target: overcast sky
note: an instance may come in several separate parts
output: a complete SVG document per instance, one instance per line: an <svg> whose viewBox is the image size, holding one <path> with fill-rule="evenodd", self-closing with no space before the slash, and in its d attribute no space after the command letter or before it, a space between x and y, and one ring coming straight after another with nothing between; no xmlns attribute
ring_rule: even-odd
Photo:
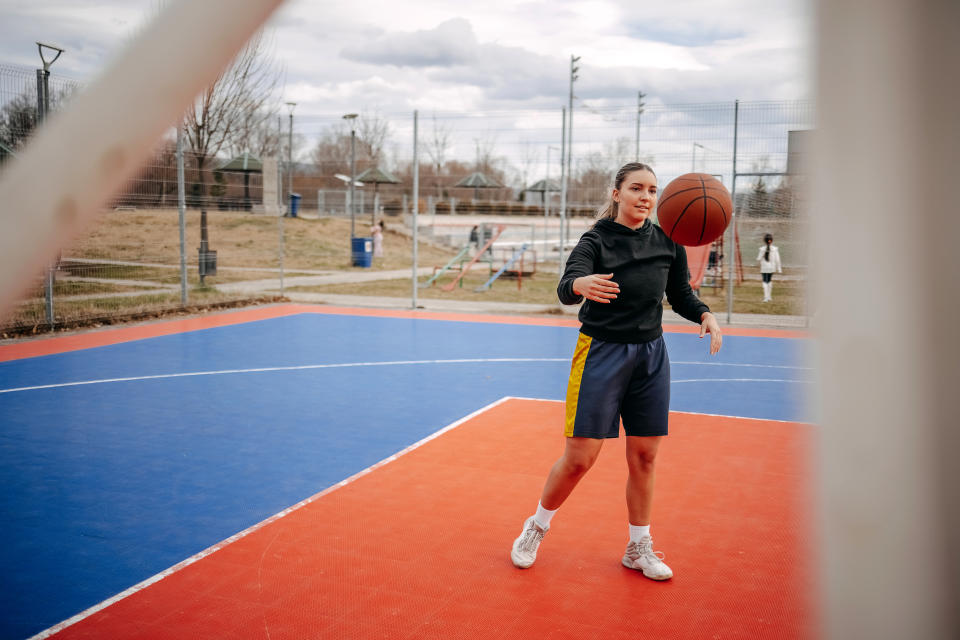
<svg viewBox="0 0 960 640"><path fill-rule="evenodd" d="M265 28L278 66L285 71L286 83L282 99L297 102L296 115L308 136L339 114L364 110L400 115L418 109L426 113L541 109L558 111L567 101L570 54L582 56L576 91L578 110L636 104L638 90L645 92L647 105L702 103L741 100L795 100L810 96L810 8L808 0L669 0L661 3L626 0L485 1L481 3L458 3L447 0L356 0L336 3L313 0L288 0ZM160 4L159 0L0 0L0 62L38 67L37 40L52 42L67 49L52 71L82 81L92 80L124 47Z"/></svg>
<svg viewBox="0 0 960 640"><path fill-rule="evenodd" d="M801 0L673 0L665 2L613 0L456 3L445 0L357 0L339 3L304 0L289 0L268 24L277 60L287 71L287 95L303 113L333 112L377 104L389 111L419 109L468 110L499 108L555 107L566 101L569 55L583 56L576 91L580 99L600 103L633 101L641 89L654 101L670 104L727 100L796 99L808 96L808 3ZM0 0L0 61L35 66L39 61L34 40L51 41L67 50L53 69L81 80L90 80L120 51L138 27L154 12L158 0Z"/></svg>

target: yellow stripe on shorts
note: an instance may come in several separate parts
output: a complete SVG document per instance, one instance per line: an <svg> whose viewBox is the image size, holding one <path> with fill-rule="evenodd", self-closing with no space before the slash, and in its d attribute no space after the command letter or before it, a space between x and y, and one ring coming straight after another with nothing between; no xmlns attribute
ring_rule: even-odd
<svg viewBox="0 0 960 640"><path fill-rule="evenodd" d="M580 333L573 358L566 397L565 436L569 437L573 436L577 411L579 393L585 362L591 345L592 337Z"/></svg>

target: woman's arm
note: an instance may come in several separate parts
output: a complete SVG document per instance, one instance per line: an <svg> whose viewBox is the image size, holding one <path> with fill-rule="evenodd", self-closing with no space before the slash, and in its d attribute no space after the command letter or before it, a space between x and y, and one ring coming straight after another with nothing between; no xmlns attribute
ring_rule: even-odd
<svg viewBox="0 0 960 640"><path fill-rule="evenodd" d="M585 297L592 300L601 301L595 294L592 298L585 293L597 294L599 288L609 288L592 281L578 280L595 274L595 261L599 251L599 237L595 232L587 231L580 239L568 258L565 268L557 287L558 298L562 304L570 305L580 303ZM617 285L607 278L605 283ZM573 286L576 281L578 286Z"/></svg>
<svg viewBox="0 0 960 640"><path fill-rule="evenodd" d="M701 323L703 314L710 312L709 307L694 294L689 282L689 274L685 249L680 245L675 245L675 257L670 267L667 280L666 293L668 301L674 311L686 319L697 324Z"/></svg>

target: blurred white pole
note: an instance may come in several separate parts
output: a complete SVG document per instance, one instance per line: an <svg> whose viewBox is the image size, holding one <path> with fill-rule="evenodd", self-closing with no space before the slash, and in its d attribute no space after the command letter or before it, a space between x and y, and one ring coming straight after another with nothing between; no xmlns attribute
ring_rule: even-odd
<svg viewBox="0 0 960 640"><path fill-rule="evenodd" d="M955 66L960 59L960 4L955 0L819 0L817 56L819 120L813 165L812 227L816 292L813 323L818 334L820 431L819 464L821 535L820 580L823 586L825 636L838 639L960 638L960 468L955 459L960 449L960 404L955 384L960 376L960 343L955 334L960 313L956 282L960 216L956 196L960 90Z"/></svg>
<svg viewBox="0 0 960 640"><path fill-rule="evenodd" d="M0 203L4 203L0 223L0 310L4 311L65 243L75 236L103 203L134 173L164 131L180 117L193 98L211 82L276 8L282 0L251 0L239 4L230 0L178 1L171 4L87 90L72 100L69 108L53 117L18 158L10 162L0 182ZM64 162L65 155L82 153L87 162Z"/></svg>

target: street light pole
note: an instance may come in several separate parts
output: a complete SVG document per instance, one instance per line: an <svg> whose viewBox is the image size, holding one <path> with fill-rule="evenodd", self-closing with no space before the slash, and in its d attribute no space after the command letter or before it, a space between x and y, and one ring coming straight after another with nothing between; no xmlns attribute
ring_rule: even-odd
<svg viewBox="0 0 960 640"><path fill-rule="evenodd" d="M691 172L696 172L696 166L695 162L696 156L696 150L698 147L705 150L704 146L694 141L692 149L692 161Z"/></svg>
<svg viewBox="0 0 960 640"><path fill-rule="evenodd" d="M343 118L349 121L351 129L351 147L349 197L350 201L350 213L351 225L350 230L351 244L355 235L355 184L356 180L355 161L355 120L359 115L355 113L343 115Z"/></svg>
<svg viewBox="0 0 960 640"><path fill-rule="evenodd" d="M578 78L577 72L580 68L575 64L582 58L579 56L575 56L571 54L570 69L569 92L569 113L567 125L567 141L566 145L567 161L567 171L566 176L568 183L572 176L572 146L573 140L572 136L573 120L573 115L574 83ZM569 237L569 215L564 215L561 234L561 274L563 263L563 249Z"/></svg>
<svg viewBox="0 0 960 640"><path fill-rule="evenodd" d="M288 108L289 114L288 141L288 149L287 176L288 186L287 203L288 211L287 215L291 214L290 208L292 204L290 200L290 196L293 192L292 191L293 165L292 164L292 142L293 120L293 114L296 104L295 102L285 102Z"/></svg>
<svg viewBox="0 0 960 640"><path fill-rule="evenodd" d="M37 122L38 128L45 119L49 110L49 68L65 50L53 45L36 42L43 65L43 69L37 69ZM47 322L52 329L54 322L53 291L55 265L48 265L45 286L46 310ZM44 49L49 49L56 51L56 55L49 61L44 57Z"/></svg>
<svg viewBox="0 0 960 640"><path fill-rule="evenodd" d="M640 119L644 111L643 107L645 106L643 99L646 94L638 91L638 99L637 110L636 127L635 150L635 161L640 163Z"/></svg>

